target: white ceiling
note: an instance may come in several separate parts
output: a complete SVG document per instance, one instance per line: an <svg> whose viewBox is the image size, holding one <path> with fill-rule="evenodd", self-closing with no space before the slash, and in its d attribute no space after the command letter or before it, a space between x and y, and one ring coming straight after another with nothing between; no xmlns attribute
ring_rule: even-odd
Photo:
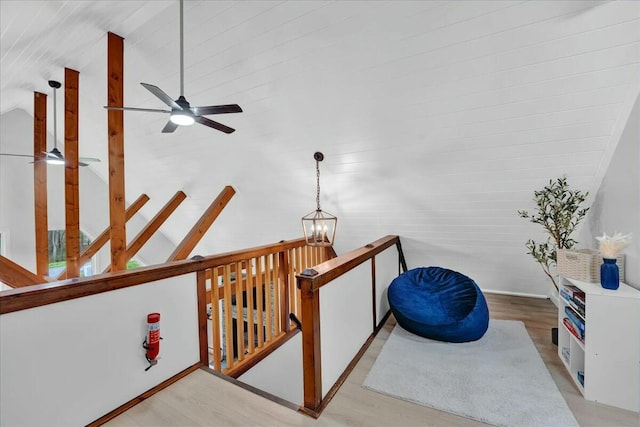
<svg viewBox="0 0 640 427"><path fill-rule="evenodd" d="M230 136L198 125L161 135L166 116L147 113L125 112L126 178L128 201L145 192L152 198L142 211L149 219L180 188L190 195L161 231L177 244L225 185L232 185L238 192L195 251L208 254L301 236L298 218L315 208L314 150L326 154L321 166L322 208L339 217L337 252L353 249L386 234L400 234L411 266L441 264L470 274L484 288L530 293L546 293L545 277L524 253L523 243L538 230L515 215L517 209L530 208L533 190L565 173L576 188L596 192L640 85L640 2L630 1L185 1L185 95L192 105L239 103L245 111L214 118L238 130ZM17 108L32 112L33 90L49 93L47 79L63 80L65 66L80 71L80 155L105 160L92 168L100 177L107 178L106 81L106 33L110 30L125 38L125 104L138 107L163 108L162 104L138 83L156 84L174 98L179 94L178 1L2 1L1 8L0 114Z"/></svg>

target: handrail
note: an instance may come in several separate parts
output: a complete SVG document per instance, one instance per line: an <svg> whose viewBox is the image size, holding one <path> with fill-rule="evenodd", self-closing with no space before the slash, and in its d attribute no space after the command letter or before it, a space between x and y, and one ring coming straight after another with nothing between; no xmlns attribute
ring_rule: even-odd
<svg viewBox="0 0 640 427"><path fill-rule="evenodd" d="M232 263L241 261L248 258L261 256L293 248L305 244L305 238L291 240L240 250L188 260L176 261L164 264L142 267L133 270L102 274L83 278L76 278L13 289L0 292L0 314L4 314L50 304L138 285L180 275L191 273Z"/></svg>
<svg viewBox="0 0 640 427"><path fill-rule="evenodd" d="M400 238L396 235L388 235L362 247L345 254L329 260L315 267L312 272L306 271L298 275L298 284L301 290L308 292L315 292L323 286L344 274L393 245L397 245Z"/></svg>
<svg viewBox="0 0 640 427"><path fill-rule="evenodd" d="M367 261L371 260L372 276L372 295L375 295L376 280L375 267L375 256L393 245L397 247L399 255L399 263L406 272L406 267L398 235L388 235L363 247L324 262L297 275L297 285L301 295L302 344L303 370L303 404L300 408L301 412L311 416L317 418L345 379L339 379L324 399L322 393L321 342L321 335L320 302L319 289L337 278L350 271ZM373 330L368 342L370 342L378 327L374 321ZM363 350L353 358L353 366L363 352Z"/></svg>

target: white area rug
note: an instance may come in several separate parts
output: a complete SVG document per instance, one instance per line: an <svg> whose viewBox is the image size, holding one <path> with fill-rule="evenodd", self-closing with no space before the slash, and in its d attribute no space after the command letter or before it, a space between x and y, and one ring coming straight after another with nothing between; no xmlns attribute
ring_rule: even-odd
<svg viewBox="0 0 640 427"><path fill-rule="evenodd" d="M363 384L367 388L394 397L498 426L573 427L578 425L529 336L522 322L515 321L491 320L488 331L482 339L476 342L457 344L430 340L411 334L397 325L390 335Z"/></svg>

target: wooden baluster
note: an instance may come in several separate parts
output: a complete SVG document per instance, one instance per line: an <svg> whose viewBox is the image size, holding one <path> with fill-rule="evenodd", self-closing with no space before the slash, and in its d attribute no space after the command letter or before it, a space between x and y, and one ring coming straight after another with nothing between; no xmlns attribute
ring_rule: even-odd
<svg viewBox="0 0 640 427"><path fill-rule="evenodd" d="M264 326L264 295L263 288L264 290L263 263L263 256L256 257L256 290L257 308L258 342L258 346L259 348L263 346L265 341Z"/></svg>
<svg viewBox="0 0 640 427"><path fill-rule="evenodd" d="M287 272L289 293L289 313L296 313L296 288L295 284L296 254L295 248L293 248L288 251L289 255L289 271Z"/></svg>
<svg viewBox="0 0 640 427"><path fill-rule="evenodd" d="M266 326L265 343L270 341L273 335L272 326L273 317L274 311L273 302L272 287L271 274L272 270L271 255L265 255L265 293L266 307L265 311L266 317Z"/></svg>
<svg viewBox="0 0 640 427"><path fill-rule="evenodd" d="M225 344L226 366L227 370L234 366L233 343L234 338L233 334L232 303L232 285L230 275L230 266L225 264L223 277L224 295L225 319Z"/></svg>
<svg viewBox="0 0 640 427"><path fill-rule="evenodd" d="M289 256L288 251L284 250L278 253L278 264L279 300L279 312L280 316L279 329L286 332L290 330L289 323L290 302L289 279Z"/></svg>
<svg viewBox="0 0 640 427"><path fill-rule="evenodd" d="M251 259L244 262L246 274L247 316L248 342L248 349L250 355L255 351L255 321L254 298L253 294L254 290L253 262Z"/></svg>
<svg viewBox="0 0 640 427"><path fill-rule="evenodd" d="M211 300L212 334L213 360L214 370L218 372L222 372L221 363L221 332L219 300L219 268L214 268L210 270L211 272Z"/></svg>
<svg viewBox="0 0 640 427"><path fill-rule="evenodd" d="M297 248L296 249L296 256L297 274L301 274L307 266L303 263L304 259L304 247L302 246ZM293 286L296 294L296 314L299 320L300 319L301 313L300 309L301 305L301 299L300 292L297 288L297 286Z"/></svg>
<svg viewBox="0 0 640 427"><path fill-rule="evenodd" d="M244 349L245 347L244 342L245 336L243 308L244 306L243 289L242 266L241 262L236 262L235 267L236 308L236 327L237 331L236 340L238 356L237 357L238 363L244 359Z"/></svg>

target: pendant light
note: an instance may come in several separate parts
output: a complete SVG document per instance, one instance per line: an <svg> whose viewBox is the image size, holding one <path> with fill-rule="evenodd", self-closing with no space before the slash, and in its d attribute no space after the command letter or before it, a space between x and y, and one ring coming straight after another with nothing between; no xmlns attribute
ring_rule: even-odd
<svg viewBox="0 0 640 427"><path fill-rule="evenodd" d="M314 246L333 246L337 222L337 217L321 210L320 205L320 176L319 163L324 159L324 155L320 151L313 154L316 161L316 168L317 186L316 201L317 209L302 217L302 224L305 238L307 245Z"/></svg>

